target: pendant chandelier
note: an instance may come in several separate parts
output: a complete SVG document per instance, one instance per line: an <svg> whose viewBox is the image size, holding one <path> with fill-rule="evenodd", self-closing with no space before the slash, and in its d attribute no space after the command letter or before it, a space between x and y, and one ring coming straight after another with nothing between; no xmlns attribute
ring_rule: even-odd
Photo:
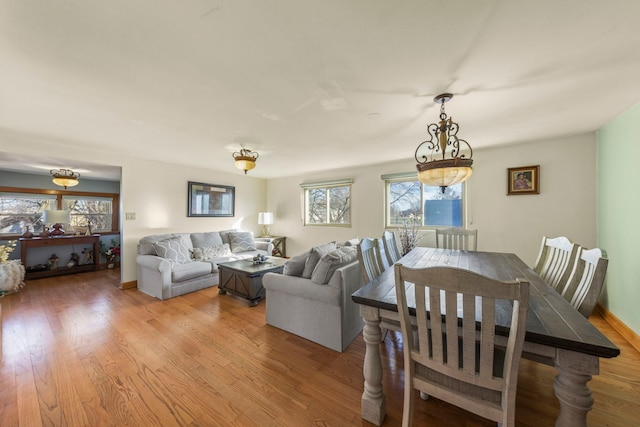
<svg viewBox="0 0 640 427"><path fill-rule="evenodd" d="M50 172L53 176L52 180L54 184L62 186L66 189L68 187L72 187L78 185L79 181L78 179L80 174L73 171L69 169L60 169L56 170L50 170Z"/></svg>
<svg viewBox="0 0 640 427"><path fill-rule="evenodd" d="M473 171L471 167L473 163L471 146L464 140L458 138L457 133L459 129L459 125L448 118L445 112L444 104L452 99L453 94L445 93L435 97L434 101L441 104L439 122L428 125L429 140L423 142L416 148L415 157L417 162L418 178L424 185L441 187L443 193L448 186L463 182L469 178ZM469 157L461 153L461 149L468 149Z"/></svg>
<svg viewBox="0 0 640 427"><path fill-rule="evenodd" d="M253 169L256 165L256 161L259 156L257 152L242 148L239 152L234 152L233 157L235 161L235 165L237 169L243 170L246 176L247 171Z"/></svg>

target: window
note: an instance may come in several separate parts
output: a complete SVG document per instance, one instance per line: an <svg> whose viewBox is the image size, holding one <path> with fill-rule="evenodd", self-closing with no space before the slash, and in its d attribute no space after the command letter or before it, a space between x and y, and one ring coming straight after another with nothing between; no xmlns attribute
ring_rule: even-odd
<svg viewBox="0 0 640 427"><path fill-rule="evenodd" d="M0 235L20 235L27 231L31 231L37 234L43 231L42 215L45 210L54 209L63 209L71 211L71 225L73 229L84 230L90 220L93 231L103 233L118 232L119 226L119 195L107 193L84 193L67 191L63 193L57 191L20 188L0 187Z"/></svg>
<svg viewBox="0 0 640 427"><path fill-rule="evenodd" d="M0 234L21 234L28 230L39 233L43 230L43 225L41 220L44 210L55 209L56 203L56 195L3 192L0 195Z"/></svg>
<svg viewBox="0 0 640 427"><path fill-rule="evenodd" d="M111 231L112 227L112 198L83 196L63 196L63 209L71 211L71 224L74 229L80 227L86 227L90 222L92 231L98 232L103 231Z"/></svg>
<svg viewBox="0 0 640 427"><path fill-rule="evenodd" d="M305 219L305 225L336 225L345 226L351 224L350 217L351 186L352 180L335 181L300 185L304 188L304 193L305 205L304 209Z"/></svg>
<svg viewBox="0 0 640 427"><path fill-rule="evenodd" d="M443 194L440 187L433 187L424 185L415 178L415 173L409 174L383 176L386 182L386 227L397 227L402 225L402 218L411 214L416 215L422 215L423 221L422 226L428 227L447 226L461 227L463 223L463 183L448 187Z"/></svg>

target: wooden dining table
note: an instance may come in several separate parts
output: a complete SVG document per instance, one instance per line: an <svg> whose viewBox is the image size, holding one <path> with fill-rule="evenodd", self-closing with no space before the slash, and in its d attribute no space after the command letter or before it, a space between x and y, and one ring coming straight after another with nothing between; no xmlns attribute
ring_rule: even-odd
<svg viewBox="0 0 640 427"><path fill-rule="evenodd" d="M530 292L526 333L522 357L555 367L558 373L553 384L554 392L560 403L560 410L555 426L587 426L587 414L595 402L587 384L599 371L599 358L613 358L620 354L619 348L615 345L532 270L516 254L506 253L480 252L417 247L397 262L412 268L445 266L469 270L497 280L508 281L523 278L530 282ZM383 423L385 415L385 398L382 382L381 342L382 336L381 321L399 322L393 267L389 268L378 277L351 295L353 301L361 305L361 314L364 320L363 338L366 344L364 367L364 391L362 397L362 418L379 426ZM502 307L498 301L496 321L496 345L502 345L506 342L505 331L509 330L511 306L504 300Z"/></svg>

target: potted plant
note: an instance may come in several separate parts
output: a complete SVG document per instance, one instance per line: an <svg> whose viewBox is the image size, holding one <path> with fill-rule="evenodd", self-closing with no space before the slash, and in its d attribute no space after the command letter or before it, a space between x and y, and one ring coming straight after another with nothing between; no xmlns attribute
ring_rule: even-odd
<svg viewBox="0 0 640 427"><path fill-rule="evenodd" d="M116 239L111 239L110 245L109 249L101 240L100 243L100 250L101 254L105 257L107 264L107 268L110 269L116 268L115 267L116 258L120 255L120 245L114 240Z"/></svg>
<svg viewBox="0 0 640 427"><path fill-rule="evenodd" d="M401 217L403 223L402 227L399 231L399 237L401 244L402 257L408 253L415 247L422 236L418 234L419 227L422 225L422 215L409 214L411 215Z"/></svg>

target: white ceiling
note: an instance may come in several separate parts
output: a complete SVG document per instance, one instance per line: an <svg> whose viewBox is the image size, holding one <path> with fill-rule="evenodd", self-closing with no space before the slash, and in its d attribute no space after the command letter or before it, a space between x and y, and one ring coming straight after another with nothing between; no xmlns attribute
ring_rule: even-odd
<svg viewBox="0 0 640 427"><path fill-rule="evenodd" d="M426 138L426 125L436 120L439 110L432 97L445 91L456 95L446 106L448 114L461 124L459 136L478 148L594 131L640 100L640 1L634 0L467 0L306 0L188 0L0 0L0 135L35 135L70 147L109 147L131 156L234 172L231 153L243 146L261 153L252 176L267 178L302 174L306 172L412 158L417 145ZM1 168L30 163L7 148L0 158ZM81 163L55 165L82 168Z"/></svg>

